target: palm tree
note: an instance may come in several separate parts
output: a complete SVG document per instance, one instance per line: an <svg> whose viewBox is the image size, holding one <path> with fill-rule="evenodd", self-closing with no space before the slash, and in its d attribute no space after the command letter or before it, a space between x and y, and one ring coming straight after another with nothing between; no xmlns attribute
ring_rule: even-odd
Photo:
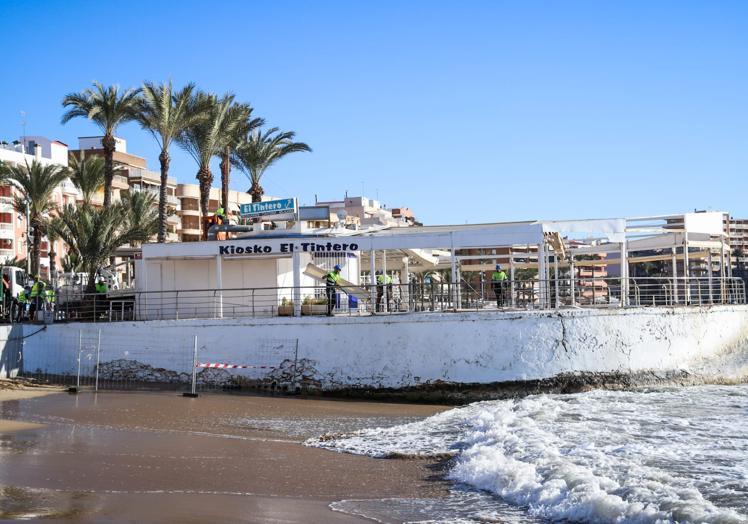
<svg viewBox="0 0 748 524"><path fill-rule="evenodd" d="M135 119L139 100L140 89L128 89L121 92L117 85L105 86L98 82L93 82L93 89L89 88L79 93L70 93L63 98L62 105L69 108L62 117L63 124L76 117L85 117L95 122L103 132L102 144L105 165L104 206L109 206L111 202L111 190L114 173L114 164L113 157L116 143L114 135L117 127L121 124Z"/></svg>
<svg viewBox="0 0 748 524"><path fill-rule="evenodd" d="M158 85L148 82L144 83L137 118L143 128L148 130L156 140L161 150L159 157L161 174L161 181L158 210L159 223L158 242L163 243L166 239L166 191L170 159L169 148L172 142L187 128L204 116L200 107L196 107L192 99L195 84L191 83L175 93L171 81L167 83Z"/></svg>
<svg viewBox="0 0 748 524"><path fill-rule="evenodd" d="M122 198L123 207L127 213L127 220L131 229L139 232L139 237L131 239L131 245L134 247L156 235L158 231L158 213L154 209L155 197L152 193L141 191L135 191Z"/></svg>
<svg viewBox="0 0 748 524"><path fill-rule="evenodd" d="M227 118L227 122L232 122L236 124L234 128L220 152L219 156L221 160L219 165L221 173L221 205L225 210L229 210L229 189L231 162L231 158L232 152L247 134L257 128L264 125L264 119L258 117L252 118L253 108L248 104L237 104L232 105Z"/></svg>
<svg viewBox="0 0 748 524"><path fill-rule="evenodd" d="M260 184L263 174L274 162L288 154L296 152L312 152L311 148L307 144L299 142L293 142L295 132L282 132L277 128L271 128L264 132L258 129L249 132L244 140L237 147L232 159L235 165L247 175L251 183L251 187L248 191L252 196L252 202L260 202L264 191Z"/></svg>
<svg viewBox="0 0 748 524"><path fill-rule="evenodd" d="M69 155L69 167L70 171L69 176L74 185L81 191L84 205L91 205L94 196L101 188L105 186L105 162L101 157L95 156L91 156L87 158L83 154L80 160L74 155Z"/></svg>
<svg viewBox="0 0 748 524"><path fill-rule="evenodd" d="M0 167L1 176L13 182L22 195L14 198L14 207L20 213L26 213L28 208L29 220L33 235L33 240L31 258L33 275L37 275L39 271L41 237L45 228L45 215L57 207L51 199L54 189L68 177L68 171L65 167L54 164L45 165L34 160L30 166L28 164L11 166L7 165Z"/></svg>
<svg viewBox="0 0 748 524"><path fill-rule="evenodd" d="M62 260L63 271L67 273L76 273L80 272L81 266L82 263L78 254L74 251L70 251Z"/></svg>
<svg viewBox="0 0 748 524"><path fill-rule="evenodd" d="M45 226L46 235L49 243L49 255L50 263L49 280L53 287L55 287L56 275L57 271L56 262L57 253L55 249L55 243L60 237L53 228L51 228L49 222Z"/></svg>
<svg viewBox="0 0 748 524"><path fill-rule="evenodd" d="M218 154L230 140L234 130L240 122L228 120L235 95L227 94L219 100L215 95L198 92L193 98L193 112L198 108L203 109L205 117L183 130L177 139L180 146L190 154L198 165L197 179L199 183L200 193L200 207L203 218L208 215L209 199L213 178L210 168L210 162L214 155Z"/></svg>
<svg viewBox="0 0 748 524"><path fill-rule="evenodd" d="M70 248L70 257L79 257L81 268L88 273L87 293L95 292L95 277L98 270L105 265L119 247L129 243L147 240L150 232L157 228L155 213L150 218L150 223L133 224L130 219L131 213L126 202L118 202L108 207L96 208L85 205L77 207L71 204L64 207L57 218L51 222L51 226Z"/></svg>

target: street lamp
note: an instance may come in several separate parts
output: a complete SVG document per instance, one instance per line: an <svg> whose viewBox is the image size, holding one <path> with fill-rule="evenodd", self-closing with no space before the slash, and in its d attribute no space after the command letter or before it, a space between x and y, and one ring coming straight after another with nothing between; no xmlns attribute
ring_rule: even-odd
<svg viewBox="0 0 748 524"><path fill-rule="evenodd" d="M26 266L27 278L30 278L31 274L31 252L33 237L30 222L30 202L27 197L26 199L24 199L26 219L26 231L27 243L26 262Z"/></svg>

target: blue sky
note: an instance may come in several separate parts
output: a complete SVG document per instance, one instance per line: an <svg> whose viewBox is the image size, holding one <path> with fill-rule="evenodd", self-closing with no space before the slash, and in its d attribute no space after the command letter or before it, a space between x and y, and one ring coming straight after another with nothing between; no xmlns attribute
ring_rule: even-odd
<svg viewBox="0 0 748 524"><path fill-rule="evenodd" d="M268 171L264 183L267 194L298 197L304 203L364 193L393 207L409 205L426 224L530 219L629 216L685 211L698 208L726 210L737 216L747 216L748 120L748 2L496 2L323 2L150 2L104 3L92 1L42 2L0 0L0 46L3 50L0 89L0 137L11 140L21 135L19 110L27 113L27 133L57 138L75 147L78 137L98 133L86 120L60 125L62 95L88 87L92 80L128 86L171 78L178 85L192 81L205 90L236 93L271 124L296 132L315 152L286 157ZM158 170L156 141L131 123L118 132L128 141L128 152L145 156L151 169ZM193 160L174 146L171 172L181 182L194 182L196 169ZM249 182L234 169L231 186L246 191Z"/></svg>

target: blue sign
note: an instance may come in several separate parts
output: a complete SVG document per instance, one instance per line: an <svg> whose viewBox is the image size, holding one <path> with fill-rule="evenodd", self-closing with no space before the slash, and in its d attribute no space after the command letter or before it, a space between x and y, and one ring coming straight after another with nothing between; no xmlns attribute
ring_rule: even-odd
<svg viewBox="0 0 748 524"><path fill-rule="evenodd" d="M293 198L288 198L271 201L258 202L243 204L240 207L240 213L242 217L249 218L273 215L294 215L296 211L296 200Z"/></svg>

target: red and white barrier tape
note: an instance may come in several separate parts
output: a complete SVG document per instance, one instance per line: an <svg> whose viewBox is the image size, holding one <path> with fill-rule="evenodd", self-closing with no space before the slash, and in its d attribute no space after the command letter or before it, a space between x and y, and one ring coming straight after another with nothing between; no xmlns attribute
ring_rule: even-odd
<svg viewBox="0 0 748 524"><path fill-rule="evenodd" d="M206 368L231 369L239 368L248 369L246 368L259 369L275 369L275 366L268 366L246 365L233 364L219 363L197 363L195 367Z"/></svg>

